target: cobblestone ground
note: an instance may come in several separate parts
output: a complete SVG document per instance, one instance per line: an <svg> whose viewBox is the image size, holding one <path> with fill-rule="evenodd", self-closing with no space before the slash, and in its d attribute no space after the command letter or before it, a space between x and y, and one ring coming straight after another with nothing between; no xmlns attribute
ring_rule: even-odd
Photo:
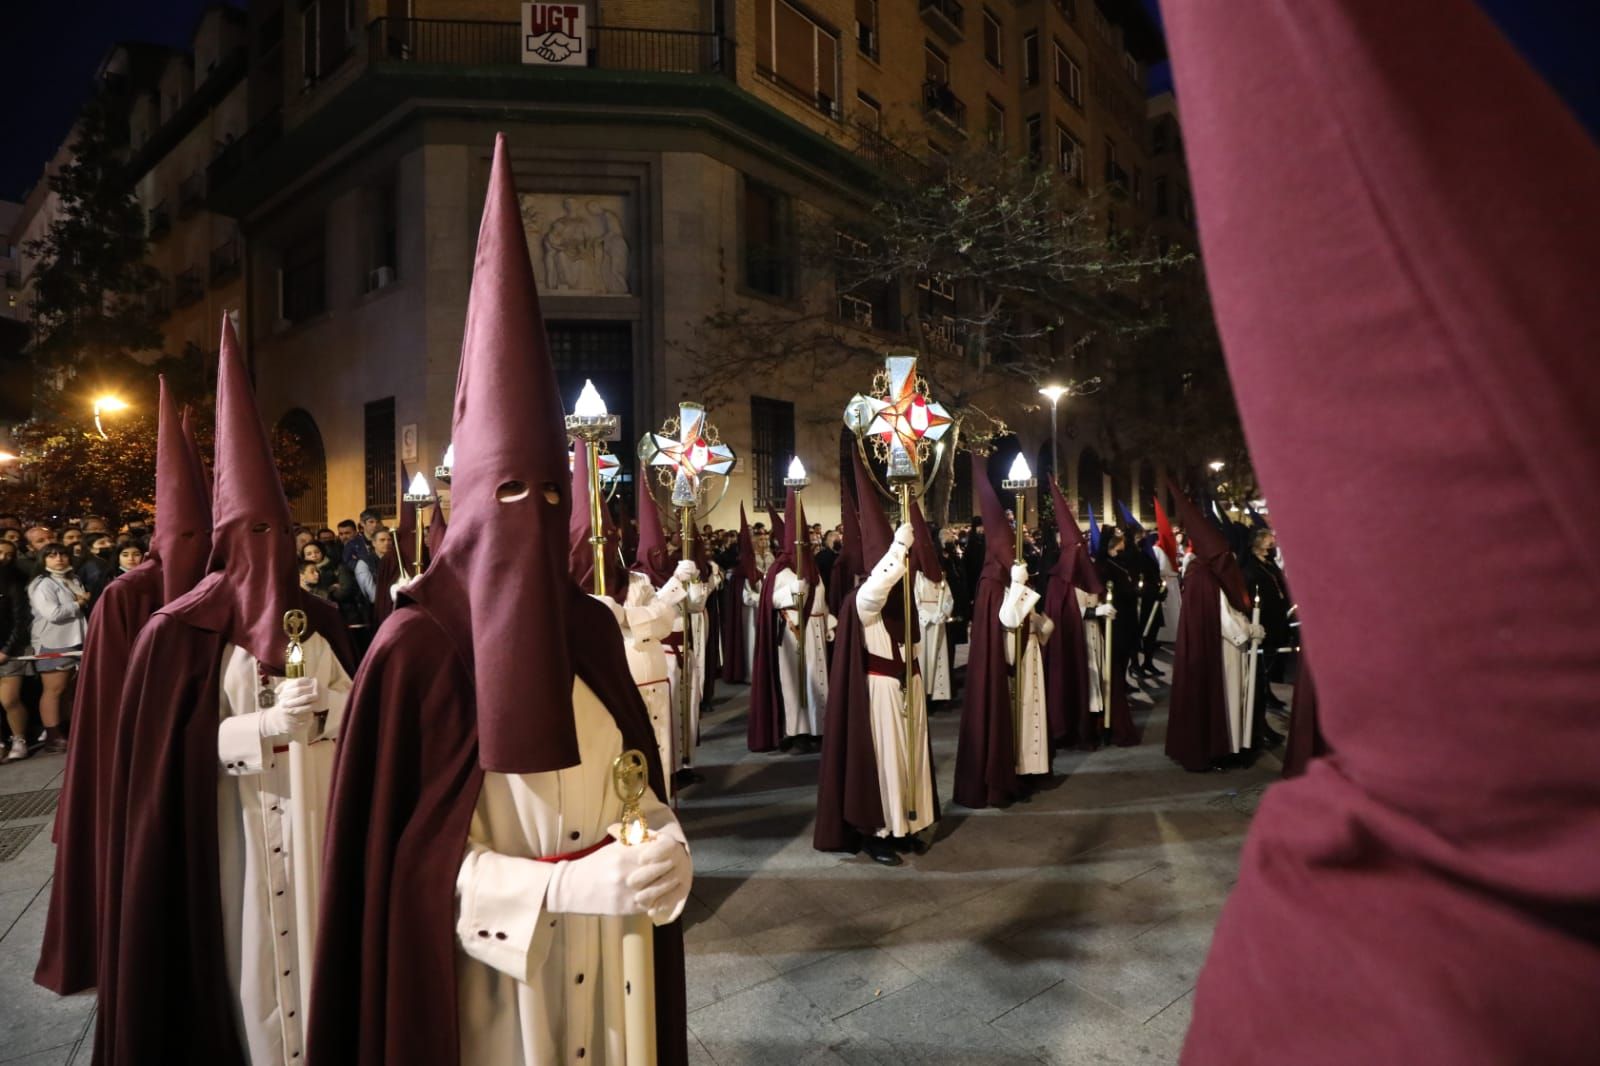
<svg viewBox="0 0 1600 1066"><path fill-rule="evenodd" d="M1058 784L1012 809L975 812L949 806L958 710L938 712L931 721L940 793L948 802L933 848L896 869L811 850L817 756L751 755L743 743L747 688L723 685L697 760L705 781L685 791L680 812L694 847L695 890L685 912L691 1062L721 1066L813 1063L1130 1064L1176 1063L1195 984L1257 798L1281 767L1275 756L1227 774L1187 775L1164 757L1165 688L1134 697L1145 740L1140 747L1057 756ZM0 767L0 1058L5 1066L87 1065L94 995L58 998L32 984L54 857L48 828L65 760L40 756Z"/></svg>

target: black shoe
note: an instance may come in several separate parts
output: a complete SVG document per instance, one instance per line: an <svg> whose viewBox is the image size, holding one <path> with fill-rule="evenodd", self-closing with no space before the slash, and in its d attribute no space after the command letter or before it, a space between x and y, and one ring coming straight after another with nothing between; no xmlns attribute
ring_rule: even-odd
<svg viewBox="0 0 1600 1066"><path fill-rule="evenodd" d="M686 786L703 782L703 776L690 767L682 767L673 776L674 786L681 789Z"/></svg>
<svg viewBox="0 0 1600 1066"><path fill-rule="evenodd" d="M814 735L807 735L802 738L804 754L815 754L821 751L821 738Z"/></svg>
<svg viewBox="0 0 1600 1066"><path fill-rule="evenodd" d="M918 855L926 854L930 846L928 838L920 833L916 833L905 838L911 851Z"/></svg>
<svg viewBox="0 0 1600 1066"><path fill-rule="evenodd" d="M863 844L863 851L876 863L887 866L898 866L902 864L902 859L889 841L882 838L872 837Z"/></svg>
<svg viewBox="0 0 1600 1066"><path fill-rule="evenodd" d="M1285 737L1271 728L1263 724L1259 729L1261 735L1258 739L1258 746L1270 750L1275 749L1284 743Z"/></svg>

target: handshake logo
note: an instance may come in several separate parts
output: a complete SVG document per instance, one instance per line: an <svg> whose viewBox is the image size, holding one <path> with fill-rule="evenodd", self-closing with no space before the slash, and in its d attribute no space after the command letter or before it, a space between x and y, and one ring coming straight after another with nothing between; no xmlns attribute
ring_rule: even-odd
<svg viewBox="0 0 1600 1066"><path fill-rule="evenodd" d="M552 31L540 38L528 37L526 48L547 63L562 63L571 56L580 52L582 48L580 40L558 31Z"/></svg>
<svg viewBox="0 0 1600 1066"><path fill-rule="evenodd" d="M525 63L556 65L584 65L586 61L584 50L585 10L582 5L567 3L524 3L522 24L523 38L523 59Z"/></svg>

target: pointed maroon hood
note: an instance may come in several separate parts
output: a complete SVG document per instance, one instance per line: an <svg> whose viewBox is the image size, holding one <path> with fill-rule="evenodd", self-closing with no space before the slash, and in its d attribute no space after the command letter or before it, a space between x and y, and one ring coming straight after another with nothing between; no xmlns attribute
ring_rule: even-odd
<svg viewBox="0 0 1600 1066"><path fill-rule="evenodd" d="M874 485L858 448L852 448L851 453L855 485L856 507L860 536L860 547L862 574L870 572L884 556L893 540L893 534Z"/></svg>
<svg viewBox="0 0 1600 1066"><path fill-rule="evenodd" d="M547 772L577 765L579 757L572 707L573 668L568 648L568 615L577 591L568 573L568 525L572 505L563 410L550 357L504 136L497 134L479 234L456 390L453 423L452 532L425 573L402 594L401 602L414 601L452 635L474 678L480 764L485 770L513 774Z"/></svg>
<svg viewBox="0 0 1600 1066"><path fill-rule="evenodd" d="M1169 488L1176 503L1180 519L1190 539L1197 561L1202 563L1212 572L1223 592L1236 610L1250 611L1252 602L1238 561L1223 535L1182 490L1169 480Z"/></svg>
<svg viewBox="0 0 1600 1066"><path fill-rule="evenodd" d="M267 432L256 409L253 392L231 319L224 315L218 369L215 440L215 482L210 553L206 578L191 592L163 610L194 627L220 633L272 669L282 670L285 658L284 614L299 605L290 513L272 455Z"/></svg>
<svg viewBox="0 0 1600 1066"><path fill-rule="evenodd" d="M214 475L214 465L207 462L202 454L194 426L194 413L191 407L185 406L182 412L182 427L184 438L195 474L205 496L209 525L211 508L215 490Z"/></svg>
<svg viewBox="0 0 1600 1066"><path fill-rule="evenodd" d="M162 375L159 384L159 406L156 469L156 517L149 551L162 565L163 603L172 603L195 586L205 574L211 547L211 510L208 485L198 464L198 452Z"/></svg>
<svg viewBox="0 0 1600 1066"><path fill-rule="evenodd" d="M783 538L781 542L775 541L772 546L775 571L786 567L797 570L803 580L813 584L818 576L813 555L807 544L797 567L795 537L799 535L805 524L803 508L795 489L789 488L786 492L785 512L781 532ZM775 535L779 534L777 517L774 516Z"/></svg>
<svg viewBox="0 0 1600 1066"><path fill-rule="evenodd" d="M639 489L638 539L632 569L646 575L657 588L671 577L676 561L661 524L659 512L649 488L649 468L641 465L637 482Z"/></svg>
<svg viewBox="0 0 1600 1066"><path fill-rule="evenodd" d="M411 473L402 462L400 468L401 501L398 521L391 540L394 553L408 575L416 576L420 568L420 560L414 559L418 518L418 504L403 500L403 496L409 491Z"/></svg>
<svg viewBox="0 0 1600 1066"><path fill-rule="evenodd" d="M430 556L438 553L442 548L448 524L444 516L444 509L441 505L435 504L425 535L426 546Z"/></svg>
<svg viewBox="0 0 1600 1066"><path fill-rule="evenodd" d="M593 591L594 577L594 555L591 541L592 523L588 501L588 450L581 441L575 444L572 471L571 489L573 504L569 527L569 572L576 584L585 591ZM626 597L626 574L620 563L618 552L620 534L610 519L609 509L602 503L602 534L606 541L602 549L608 596L620 602Z"/></svg>
<svg viewBox="0 0 1600 1066"><path fill-rule="evenodd" d="M992 575L1003 581L1010 581L1007 572L1015 561L1014 530L988 476L986 457L974 452L972 456L972 479L973 489L978 498L980 514L983 520L986 552L985 570L992 566L998 567L1001 573Z"/></svg>
<svg viewBox="0 0 1600 1066"><path fill-rule="evenodd" d="M944 578L941 554L917 499L913 496L910 501L909 520L913 528L915 539L911 554L911 564L914 570L923 574L934 583L942 582Z"/></svg>
<svg viewBox="0 0 1600 1066"><path fill-rule="evenodd" d="M1104 584L1088 555L1087 545L1078 527L1076 517L1071 506L1065 498L1056 479L1052 476L1049 480L1059 542L1059 555L1052 569L1052 575L1071 585L1075 585L1094 595L1104 595Z"/></svg>
<svg viewBox="0 0 1600 1066"><path fill-rule="evenodd" d="M751 530L743 502L740 502L740 529L738 539L738 561L737 572L746 582L755 582L760 577L755 560L755 552Z"/></svg>

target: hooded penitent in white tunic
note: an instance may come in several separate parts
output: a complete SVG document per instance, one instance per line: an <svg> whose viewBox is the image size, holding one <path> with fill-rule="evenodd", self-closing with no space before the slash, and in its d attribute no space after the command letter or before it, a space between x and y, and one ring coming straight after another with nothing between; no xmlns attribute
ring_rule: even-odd
<svg viewBox="0 0 1600 1066"><path fill-rule="evenodd" d="M712 563L710 579L693 581L688 584L686 600L689 615L692 650L687 676L690 688L688 707L688 747L679 751L682 761L669 764L674 767L692 764L694 748L698 746L700 727L700 705L703 698L707 657L704 653L708 633L707 602L722 586L721 568ZM681 713L681 696L678 689L683 650L682 640L684 613L680 602L679 610L674 613L671 632L677 635L667 655L668 671L672 687L675 713ZM720 649L711 649L710 656L713 666L718 660Z"/></svg>
<svg viewBox="0 0 1600 1066"><path fill-rule="evenodd" d="M915 598L921 633L919 652L919 661L924 685L929 699L936 701L945 701L952 698L952 689L949 650L947 644L947 626L954 609L954 598L947 581L932 582L925 574L918 572L915 579Z"/></svg>
<svg viewBox="0 0 1600 1066"><path fill-rule="evenodd" d="M1111 623L1093 617L1093 611L1100 601L1099 595L1074 587L1080 612L1085 617L1082 629L1086 646L1086 658L1089 680L1089 715L1104 721L1104 645L1103 630Z"/></svg>
<svg viewBox="0 0 1600 1066"><path fill-rule="evenodd" d="M668 769L666 786L671 792L671 768L677 767L678 732L674 727L675 721L668 658L660 642L673 631L674 621L681 613L680 604L687 594L676 578L669 578L658 591L644 574L630 570L624 603L620 606L606 598L621 628L631 674L646 707L661 756L662 766Z"/></svg>
<svg viewBox="0 0 1600 1066"><path fill-rule="evenodd" d="M933 823L934 805L931 762L927 739L926 695L920 672L913 680L909 710L905 707L903 674L892 677L870 671L866 680L884 826L876 832L879 837L902 837L918 832ZM891 597L901 595L901 580L907 564L907 548L896 542L856 591L854 603L861 621L866 652L875 657L903 662L904 647L897 649L881 613Z"/></svg>
<svg viewBox="0 0 1600 1066"><path fill-rule="evenodd" d="M808 735L821 736L828 693L828 666L827 645L836 627L836 619L828 612L825 585L820 579L809 589L791 569L785 566L773 579L772 606L778 611L782 636L779 658L779 675L785 711L785 736ZM804 613L804 698L799 680L801 617ZM803 597L807 606L803 613L799 607Z"/></svg>
<svg viewBox="0 0 1600 1066"><path fill-rule="evenodd" d="M1163 624L1158 633L1158 641L1171 644L1176 638L1181 597L1180 577L1172 561L1158 544L1154 550L1164 589L1164 601L1162 606Z"/></svg>
<svg viewBox="0 0 1600 1066"><path fill-rule="evenodd" d="M1253 719L1249 708L1245 706L1245 685L1250 638L1249 618L1234 608L1228 601L1225 594L1219 594L1221 609L1221 630L1226 704L1229 710L1229 734L1232 751L1236 753L1251 744Z"/></svg>
<svg viewBox="0 0 1600 1066"><path fill-rule="evenodd" d="M1054 625L1047 617L1033 610L1041 596L1024 583L1013 581L1008 587L999 612L1001 625L1005 630L1006 663L1014 667L1015 683L1021 686L1020 716L1014 738L1016 749L1015 771L1019 774L1044 774L1050 771L1050 752L1042 650L1042 646L1053 631ZM1021 626L1023 634L1023 656L1019 668L1015 662L1016 645L1013 634Z"/></svg>
<svg viewBox="0 0 1600 1066"><path fill-rule="evenodd" d="M582 680L574 681L573 708L581 763L560 771L515 775L486 772L470 827L466 852L457 875L456 975L461 1066L620 1066L625 1055L621 971L622 919L549 911L545 896L559 864L538 859L577 853L605 839L622 811L612 783L611 763L622 751L622 737L610 713ZM651 790L640 803L652 830L687 845L673 814ZM677 918L676 911L658 916L659 925Z"/></svg>
<svg viewBox="0 0 1600 1066"><path fill-rule="evenodd" d="M251 1066L298 1066L303 1063L304 981L309 981L310 960L299 959L297 946L302 938L296 915L296 899L309 892L315 900L317 871L295 869L293 810L302 809L318 823L318 850L333 768L335 744L352 682L320 633L304 640L305 677L317 680L327 723L306 750L307 796L292 795L287 737L261 737L259 696L262 686L257 660L237 645L227 644L222 655L218 742L218 833L224 950L238 1026Z"/></svg>

